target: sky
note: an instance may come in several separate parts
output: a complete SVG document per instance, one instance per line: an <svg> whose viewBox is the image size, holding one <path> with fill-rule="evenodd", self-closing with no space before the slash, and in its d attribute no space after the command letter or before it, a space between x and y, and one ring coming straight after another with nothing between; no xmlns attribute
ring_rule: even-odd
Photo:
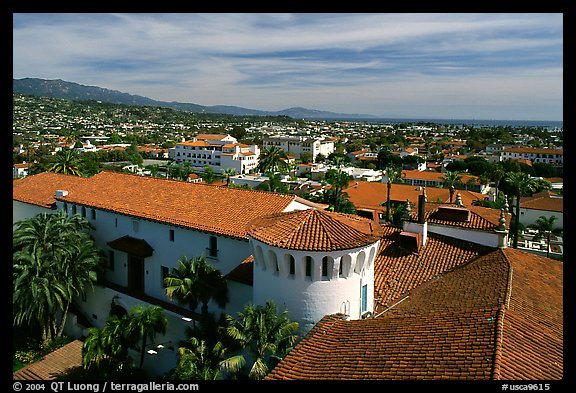
<svg viewBox="0 0 576 393"><path fill-rule="evenodd" d="M368 114L385 118L405 117L412 118L523 120L563 120L563 13L443 13L285 13L129 13L111 14L89 13L13 13L13 78L60 79L85 85L101 87L160 100L210 105L230 105L272 111L298 107L350 114Z"/></svg>

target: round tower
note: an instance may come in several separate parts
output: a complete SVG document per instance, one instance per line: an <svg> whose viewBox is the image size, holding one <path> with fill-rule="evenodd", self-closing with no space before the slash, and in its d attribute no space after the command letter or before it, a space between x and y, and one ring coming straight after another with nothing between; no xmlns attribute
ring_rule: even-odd
<svg viewBox="0 0 576 393"><path fill-rule="evenodd" d="M249 224L248 232L254 259L253 284L253 303L263 305L268 300L273 300L281 311L287 309L291 320L299 322L301 331L305 334L326 314L344 313L351 319L361 319L373 312L374 298L374 260L378 250L383 231L379 223L354 215L343 214L313 209L274 214L257 219Z"/></svg>

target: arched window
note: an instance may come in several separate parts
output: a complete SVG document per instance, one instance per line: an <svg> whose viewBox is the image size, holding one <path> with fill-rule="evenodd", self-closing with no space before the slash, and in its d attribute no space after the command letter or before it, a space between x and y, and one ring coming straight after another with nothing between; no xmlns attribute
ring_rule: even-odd
<svg viewBox="0 0 576 393"><path fill-rule="evenodd" d="M266 270L266 266L265 262L264 257L261 246L256 246L256 250L255 248L256 254L255 259L257 267L260 263L262 270Z"/></svg>
<svg viewBox="0 0 576 393"><path fill-rule="evenodd" d="M332 272L334 265L334 259L330 256L324 256L322 260L322 278L330 280L332 277Z"/></svg>
<svg viewBox="0 0 576 393"><path fill-rule="evenodd" d="M267 265L268 269L274 273L277 273L279 270L278 266L276 253L272 250L269 250L267 254L268 254Z"/></svg>
<svg viewBox="0 0 576 393"><path fill-rule="evenodd" d="M376 251L376 247L374 245L370 250L368 262L368 267L369 269L374 261Z"/></svg>
<svg viewBox="0 0 576 393"><path fill-rule="evenodd" d="M285 267L289 277L294 278L295 272L295 261L294 257L290 254L285 254L284 259Z"/></svg>
<svg viewBox="0 0 576 393"><path fill-rule="evenodd" d="M305 276L308 277L312 277L313 259L311 256L306 256L304 260L305 264Z"/></svg>
<svg viewBox="0 0 576 393"><path fill-rule="evenodd" d="M348 255L345 255L341 258L340 263L339 274L341 278L346 278L349 276L352 262L352 260L351 256L347 254Z"/></svg>
<svg viewBox="0 0 576 393"><path fill-rule="evenodd" d="M366 259L366 255L364 251L361 251L358 255L356 259L356 263L354 271L355 273L360 274L360 273L364 267L365 259Z"/></svg>

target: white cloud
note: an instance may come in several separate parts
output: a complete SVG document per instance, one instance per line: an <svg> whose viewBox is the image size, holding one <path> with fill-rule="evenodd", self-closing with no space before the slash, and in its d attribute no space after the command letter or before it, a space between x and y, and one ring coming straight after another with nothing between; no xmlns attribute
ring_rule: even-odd
<svg viewBox="0 0 576 393"><path fill-rule="evenodd" d="M466 107L469 114L475 105L501 113L505 108L527 115L556 116L562 113L562 14L279 14L14 14L13 74L15 78L27 77L56 78L114 89L158 99L200 103L206 105L223 104L275 110L291 106L303 106L349 113L356 112L382 114L383 103L408 115L418 115L417 111L457 110Z"/></svg>

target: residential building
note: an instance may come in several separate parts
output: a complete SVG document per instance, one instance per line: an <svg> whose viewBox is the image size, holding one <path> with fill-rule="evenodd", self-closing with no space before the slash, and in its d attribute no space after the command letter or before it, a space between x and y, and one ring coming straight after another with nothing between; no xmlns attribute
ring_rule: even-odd
<svg viewBox="0 0 576 393"><path fill-rule="evenodd" d="M563 268L561 262L506 247L507 223L502 210L498 225L494 226L477 220L467 208L438 205L431 207L419 203L416 221L413 216L405 221L402 229L385 225L380 248L375 261L375 314L367 319L349 320L344 313L327 314L292 351L267 375L266 380L560 380L565 377L563 366ZM469 230L487 235L483 238L471 236L465 239L458 236ZM449 234L453 224L460 228L458 233ZM496 247L488 238L498 238Z"/></svg>
<svg viewBox="0 0 576 393"><path fill-rule="evenodd" d="M186 162L190 163L192 169L198 171L203 171L206 165L212 166L216 173L221 173L226 169L233 169L239 174L245 174L252 173L258 164L258 159L260 152L258 145L248 145L237 142L236 138L226 134L199 134L191 140L177 143L170 154L176 162L181 163Z"/></svg>
<svg viewBox="0 0 576 393"><path fill-rule="evenodd" d="M563 196L557 194L551 191L543 191L528 197L524 197L520 198L520 221L525 227L536 223L538 219L542 216L549 218L552 216L556 217L555 225L563 229Z"/></svg>
<svg viewBox="0 0 576 393"><path fill-rule="evenodd" d="M349 199L356 207L360 214L371 216L375 213L382 219L386 216L386 208L388 185L382 182L370 182L358 180L350 182L348 187L343 190L347 195ZM415 186L407 184L398 184L394 183L391 187L390 198L392 207L404 203L408 200L412 205L418 204L418 197L425 188L428 202L439 202L446 203L450 201L450 193L448 188L443 188ZM456 190L453 199L455 203L458 192L465 206L471 206L473 201L486 199L486 195L468 190Z"/></svg>
<svg viewBox="0 0 576 393"><path fill-rule="evenodd" d="M501 154L502 160L511 159L522 159L529 160L533 163L545 163L550 164L563 165L563 149L534 148L522 147L511 147L513 148L502 149Z"/></svg>
<svg viewBox="0 0 576 393"><path fill-rule="evenodd" d="M332 138L324 138L304 136L276 135L268 136L263 138L263 147L268 148L272 146L278 147L287 153L290 152L294 154L296 158L300 158L301 154L304 152L310 153L313 161L315 160L317 155L320 154L324 155L325 157L334 152L335 148L334 141Z"/></svg>
<svg viewBox="0 0 576 393"><path fill-rule="evenodd" d="M444 181L445 174L440 172L432 171L408 170L402 170L402 180L404 184L408 184L413 186L434 187L446 187L448 186L445 180ZM461 178L459 188L464 188L468 190L480 193L485 194L489 191L489 186L478 183L478 177L470 174L464 173L460 174ZM384 177L382 181L387 182L387 177Z"/></svg>
<svg viewBox="0 0 576 393"><path fill-rule="evenodd" d="M270 298L288 309L290 318L300 323L304 337L287 357L268 375L267 379L562 379L563 373L562 262L506 248L510 213L471 205L473 192L462 192L456 205L431 199L432 190L449 191L445 189L418 189L415 197L405 191L398 203L414 200L401 229L356 216L323 211L323 207L294 196L219 187L105 171L90 178L80 178L48 172L13 181L13 210L20 217L30 217L37 212L64 209L68 214L81 213L94 227L93 238L108 254L107 285L97 287L76 302L86 318L95 326L102 327L110 311L143 303L163 306L169 319L167 335L157 337L150 344L171 342L144 364L155 373L164 373L175 365L177 343L183 338L185 324L199 315L164 296L162 280L181 256L194 257L203 255L226 276L231 299L221 312L233 314L248 303L259 304ZM354 181L346 191L350 197L379 192L379 206L386 200L386 183ZM392 190L408 187L417 187L393 184ZM215 304L209 303L211 312L219 310Z"/></svg>
<svg viewBox="0 0 576 393"><path fill-rule="evenodd" d="M23 177L28 175L29 173L30 168L32 167L33 163L28 163L24 162L22 163L17 163L13 165L13 178Z"/></svg>

